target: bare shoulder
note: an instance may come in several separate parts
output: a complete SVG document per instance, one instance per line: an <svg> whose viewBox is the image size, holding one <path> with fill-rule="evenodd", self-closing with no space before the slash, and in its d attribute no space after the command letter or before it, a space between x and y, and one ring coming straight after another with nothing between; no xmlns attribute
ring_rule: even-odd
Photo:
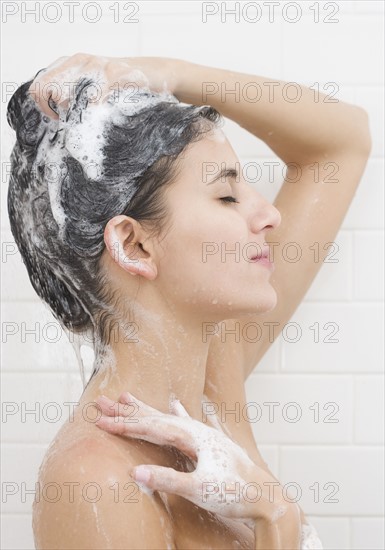
<svg viewBox="0 0 385 550"><path fill-rule="evenodd" d="M160 498L157 493L151 494L144 493L128 474L138 461L134 444L130 453L130 445L116 440L116 436L105 434L76 432L75 426L72 430L64 432L50 447L39 473L39 495L35 500L33 512L33 523L36 548L41 549L61 549L107 549L174 548L172 522Z"/></svg>

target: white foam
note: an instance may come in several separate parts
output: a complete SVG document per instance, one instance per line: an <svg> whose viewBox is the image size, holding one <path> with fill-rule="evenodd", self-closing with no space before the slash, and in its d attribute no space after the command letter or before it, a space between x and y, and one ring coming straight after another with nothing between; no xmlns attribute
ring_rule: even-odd
<svg viewBox="0 0 385 550"><path fill-rule="evenodd" d="M67 120L68 108L58 104L59 120L45 118L48 127L37 153L34 168L40 164L45 164L50 202L53 216L59 228L59 236L63 239L66 220L65 213L61 204L61 184L66 167L64 162L68 154L77 160L81 165L86 176L95 181L100 181L103 176L104 147L106 142L106 133L111 123L118 124L126 117L137 114L142 110L163 101L178 103L177 99L173 95L166 91L156 94L151 93L148 89L135 86L110 92L105 101L97 103L89 102L86 108L78 107ZM131 72L133 80L140 79L145 83L149 83L141 71ZM51 145L50 141L58 131L57 140ZM100 80L100 75L96 73L92 76L95 81Z"/></svg>
<svg viewBox="0 0 385 550"><path fill-rule="evenodd" d="M300 550L323 550L323 546L321 541L319 538L315 528L311 523L306 524L302 524L301 535L301 539Z"/></svg>
<svg viewBox="0 0 385 550"><path fill-rule="evenodd" d="M152 496L154 491L141 482L137 481L135 481L135 483L143 493L147 494L148 496Z"/></svg>

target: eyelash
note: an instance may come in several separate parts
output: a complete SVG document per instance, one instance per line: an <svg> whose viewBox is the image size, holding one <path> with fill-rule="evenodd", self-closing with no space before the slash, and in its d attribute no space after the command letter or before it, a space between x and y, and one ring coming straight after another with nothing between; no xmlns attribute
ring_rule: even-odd
<svg viewBox="0 0 385 550"><path fill-rule="evenodd" d="M222 197L218 200L220 200L226 203L239 203L239 201L235 198L231 196L225 196L227 197Z"/></svg>

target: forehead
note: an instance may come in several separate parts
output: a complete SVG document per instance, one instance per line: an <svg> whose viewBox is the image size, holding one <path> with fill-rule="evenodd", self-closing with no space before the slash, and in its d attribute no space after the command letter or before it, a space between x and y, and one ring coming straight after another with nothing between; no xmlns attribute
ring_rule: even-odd
<svg viewBox="0 0 385 550"><path fill-rule="evenodd" d="M191 144L186 148L180 159L180 176L184 181L189 180L197 181L197 179L204 181L208 178L204 175L208 173L212 174L224 168L234 167L234 163L239 162L238 158L225 134L219 129L215 128L214 130L207 133L198 141Z"/></svg>
<svg viewBox="0 0 385 550"><path fill-rule="evenodd" d="M214 127L213 129L204 136L210 141L214 141L218 143L225 143L227 139L225 134L224 133L220 128Z"/></svg>

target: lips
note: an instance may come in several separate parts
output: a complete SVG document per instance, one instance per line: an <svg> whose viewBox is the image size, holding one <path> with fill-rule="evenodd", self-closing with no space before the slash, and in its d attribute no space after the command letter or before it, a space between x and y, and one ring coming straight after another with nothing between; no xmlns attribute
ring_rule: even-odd
<svg viewBox="0 0 385 550"><path fill-rule="evenodd" d="M276 269L274 263L270 257L270 247L268 246L263 248L255 242L257 249L259 249L259 253L254 255L250 257L248 261L252 263L256 263L260 266L269 269L271 273Z"/></svg>
<svg viewBox="0 0 385 550"><path fill-rule="evenodd" d="M269 260L270 256L270 248L268 247L261 250L261 252L259 254L255 255L250 258L250 261L254 262L259 261L263 259L265 259Z"/></svg>

